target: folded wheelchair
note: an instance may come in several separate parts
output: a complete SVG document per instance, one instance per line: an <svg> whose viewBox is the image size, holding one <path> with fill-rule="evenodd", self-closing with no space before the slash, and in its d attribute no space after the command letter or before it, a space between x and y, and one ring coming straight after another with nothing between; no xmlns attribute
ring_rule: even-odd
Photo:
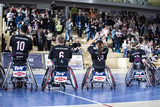
<svg viewBox="0 0 160 107"><path fill-rule="evenodd" d="M5 74L5 72L2 66L0 64L0 86L1 88L4 80Z"/></svg>
<svg viewBox="0 0 160 107"><path fill-rule="evenodd" d="M114 78L109 67L107 66L105 66L105 61L95 61L94 59L93 64L93 65L87 68L86 72L83 78L81 88L83 89L85 85L88 90L90 85L93 88L94 85L101 85L102 89L104 86L104 84L109 84L110 88L111 89L115 89L116 85Z"/></svg>
<svg viewBox="0 0 160 107"><path fill-rule="evenodd" d="M28 62L27 57L29 56L22 54L17 54L15 55L14 55L10 58L12 58L12 61L10 62L8 67L7 70L3 83L2 88L3 89L7 90L8 89L8 85L11 84L12 84L14 89L16 88L20 88L24 87L27 88L27 84L30 84L31 85L30 89L32 92L33 86L34 84L36 91L38 88L38 86L33 73L30 65Z"/></svg>
<svg viewBox="0 0 160 107"><path fill-rule="evenodd" d="M132 81L137 81L138 83L139 86L141 82L148 82L149 84L147 85L154 86L155 84L155 78L153 73L151 69L145 66L140 62L134 62L133 66L131 66L126 75L125 80L126 85L129 86L130 85Z"/></svg>
<svg viewBox="0 0 160 107"><path fill-rule="evenodd" d="M42 81L41 88L42 86L42 90L43 92L48 85L48 87L49 91L51 87L59 87L61 91L65 91L66 85L72 85L73 89L76 91L78 87L76 78L72 69L70 69L72 68L68 66L68 59L66 58L55 58L53 61L53 62L52 66L48 67L48 68L45 73Z"/></svg>

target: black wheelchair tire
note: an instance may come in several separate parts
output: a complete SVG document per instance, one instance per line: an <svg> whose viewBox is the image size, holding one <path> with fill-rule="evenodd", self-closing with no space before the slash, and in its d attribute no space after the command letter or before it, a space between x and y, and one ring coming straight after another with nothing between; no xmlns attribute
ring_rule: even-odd
<svg viewBox="0 0 160 107"><path fill-rule="evenodd" d="M81 89L83 89L85 85L89 75L90 71L91 73L91 68L93 67L89 66L91 67L88 67L82 81Z"/></svg>
<svg viewBox="0 0 160 107"><path fill-rule="evenodd" d="M68 66L69 71L69 75L71 84L75 91L78 89L77 81L73 71L71 68L71 67Z"/></svg>
<svg viewBox="0 0 160 107"><path fill-rule="evenodd" d="M53 69L52 71L52 66L50 67L48 67L43 77L43 79L41 85L41 90L44 91L47 86L48 83L51 76Z"/></svg>

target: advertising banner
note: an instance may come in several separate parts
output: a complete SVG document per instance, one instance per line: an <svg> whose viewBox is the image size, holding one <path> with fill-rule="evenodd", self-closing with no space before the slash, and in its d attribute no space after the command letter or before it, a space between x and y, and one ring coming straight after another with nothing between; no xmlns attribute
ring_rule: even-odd
<svg viewBox="0 0 160 107"><path fill-rule="evenodd" d="M73 69L80 70L78 69L83 69L83 56L82 55L74 54L73 53L71 61L69 62L69 66ZM48 59L48 53L44 53L46 54L43 54L44 64L44 68L47 69L50 65L51 67L52 63L50 59Z"/></svg>
<svg viewBox="0 0 160 107"><path fill-rule="evenodd" d="M32 68L37 68L42 69L43 68L42 59L42 55L40 54L35 54L37 53L33 54L29 54L28 61L30 64ZM2 66L6 69L7 68L9 63L12 61L11 58L11 53L8 53L4 52L6 53L3 52L1 56L2 62L1 60Z"/></svg>

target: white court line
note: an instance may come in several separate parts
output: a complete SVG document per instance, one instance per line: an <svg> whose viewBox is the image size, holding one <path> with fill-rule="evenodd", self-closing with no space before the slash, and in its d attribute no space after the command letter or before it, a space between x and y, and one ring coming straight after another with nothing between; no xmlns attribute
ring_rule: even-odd
<svg viewBox="0 0 160 107"><path fill-rule="evenodd" d="M0 98L2 95L2 93L0 93Z"/></svg>
<svg viewBox="0 0 160 107"><path fill-rule="evenodd" d="M78 96L64 92L55 90L54 91L68 95L74 97L84 100L97 104L101 105L101 106L114 107L106 104L104 104L101 103L88 99ZM37 84L40 86L42 85ZM46 88L48 88L47 86Z"/></svg>

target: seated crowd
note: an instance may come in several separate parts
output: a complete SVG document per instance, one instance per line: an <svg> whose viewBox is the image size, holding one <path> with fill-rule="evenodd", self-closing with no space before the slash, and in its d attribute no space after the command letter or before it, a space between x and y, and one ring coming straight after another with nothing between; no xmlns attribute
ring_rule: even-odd
<svg viewBox="0 0 160 107"><path fill-rule="evenodd" d="M41 9L26 7L23 5L20 7L16 8L13 6L4 8L4 17L7 23L7 27L6 31L9 31L11 36L18 34L22 24L26 24L29 29L27 33L33 40L34 46L38 46L38 51L46 51L50 50L52 43L57 35L62 34L65 30L65 38L66 44L72 48L72 52L82 54L81 45L78 39L73 44L73 38L74 38L71 34L71 30L76 30L79 38L84 38L82 35L83 33L86 34L86 42L90 41L95 37L96 33L102 31L106 38L106 41L111 38L112 42L111 48L113 52L121 53L123 49L123 57L127 57L127 53L129 53L132 46L136 41L140 42L145 47L144 49L152 52L158 55L160 50L159 46L160 36L160 14L155 17L151 16L147 18L143 15L140 16L138 13L134 14L126 14L128 13L119 14L117 11L113 14L108 13L106 14L104 10L100 14L101 16L98 20L96 14L98 14L95 8L91 7L89 10L85 9L78 9L74 4L70 11L70 17L67 21L65 18L65 14L63 9L57 9L55 2L52 2L49 9Z"/></svg>

